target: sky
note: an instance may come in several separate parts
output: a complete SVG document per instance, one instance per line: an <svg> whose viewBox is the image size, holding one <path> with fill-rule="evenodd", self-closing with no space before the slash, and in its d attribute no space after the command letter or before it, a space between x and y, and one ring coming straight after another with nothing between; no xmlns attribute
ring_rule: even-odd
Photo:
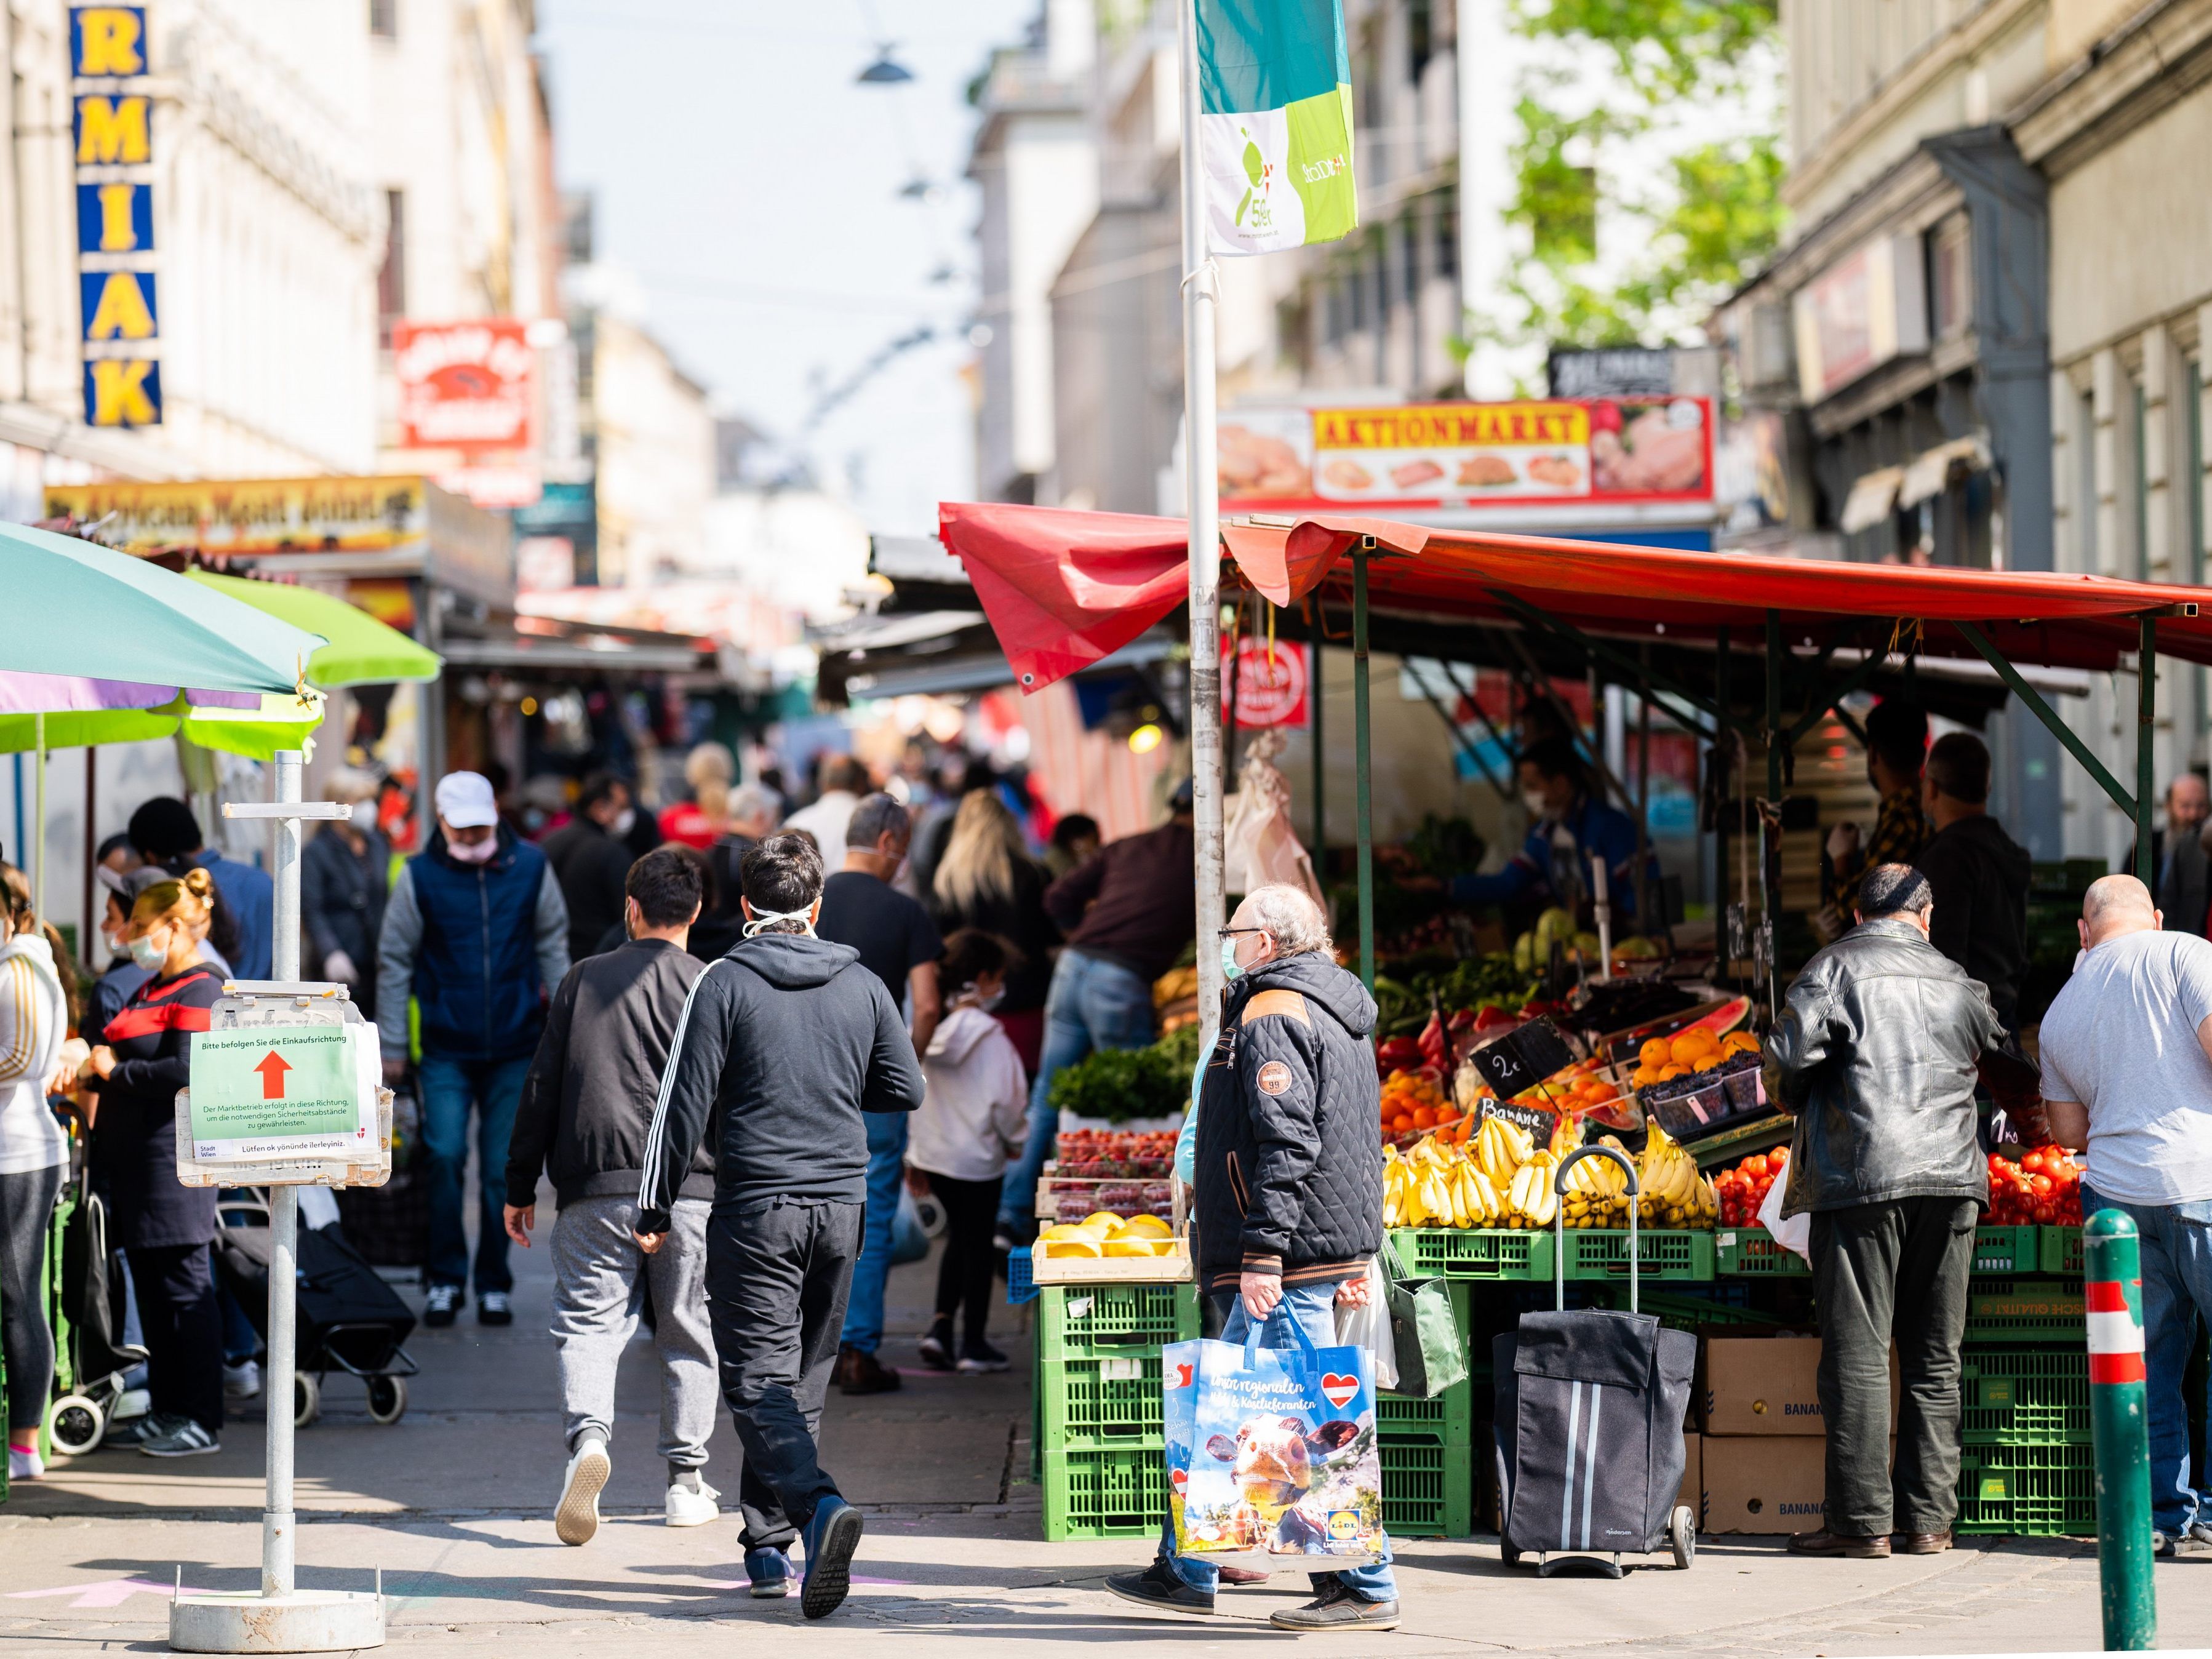
<svg viewBox="0 0 2212 1659"><path fill-rule="evenodd" d="M993 46L1017 41L1039 0L541 0L538 40L550 64L557 171L562 185L595 193L595 255L644 306L643 322L726 410L805 450L823 481L848 492L876 532L933 533L937 501L973 495L972 410L961 375L975 295L975 188L962 176L975 118L963 94ZM810 430L807 422L825 390L845 386L891 343L925 325L937 338L896 355ZM894 88L854 83L885 40L916 80ZM933 185L932 200L902 199L900 190L917 177Z"/></svg>

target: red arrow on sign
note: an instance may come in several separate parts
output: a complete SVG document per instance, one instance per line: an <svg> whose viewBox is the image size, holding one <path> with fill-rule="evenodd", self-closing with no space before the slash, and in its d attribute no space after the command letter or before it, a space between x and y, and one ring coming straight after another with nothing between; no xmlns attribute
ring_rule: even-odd
<svg viewBox="0 0 2212 1659"><path fill-rule="evenodd" d="M260 1074L263 1081L264 1100L279 1100L284 1097L284 1074L293 1067L280 1054L272 1050L253 1069Z"/></svg>

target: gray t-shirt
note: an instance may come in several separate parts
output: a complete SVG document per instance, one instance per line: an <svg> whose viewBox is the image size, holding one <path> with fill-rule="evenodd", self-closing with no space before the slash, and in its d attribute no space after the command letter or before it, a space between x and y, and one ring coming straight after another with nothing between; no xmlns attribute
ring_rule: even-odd
<svg viewBox="0 0 2212 1659"><path fill-rule="evenodd" d="M2088 1111L2087 1182L2100 1196L2127 1203L2163 1206L2212 1199L2212 1066L2197 1038L2197 1028L2212 1012L2212 940L2184 933L2146 930L2108 940L2086 953L2045 1018L2039 1031L2043 1096L2081 1103Z"/></svg>

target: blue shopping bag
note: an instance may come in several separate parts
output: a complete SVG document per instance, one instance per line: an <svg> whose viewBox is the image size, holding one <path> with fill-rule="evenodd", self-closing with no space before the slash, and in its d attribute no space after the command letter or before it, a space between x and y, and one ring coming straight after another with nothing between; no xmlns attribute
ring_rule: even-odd
<svg viewBox="0 0 2212 1659"><path fill-rule="evenodd" d="M1279 1564L1290 1557L1327 1558L1331 1571L1377 1560L1382 1528L1380 1467L1370 1358L1364 1346L1317 1346L1293 1321L1276 1322L1294 1334L1294 1346L1282 1349L1260 1347L1261 1325L1241 1344L1204 1340L1168 1345L1164 1351L1164 1422L1171 1512L1178 1554L1218 1560L1247 1558Z"/></svg>

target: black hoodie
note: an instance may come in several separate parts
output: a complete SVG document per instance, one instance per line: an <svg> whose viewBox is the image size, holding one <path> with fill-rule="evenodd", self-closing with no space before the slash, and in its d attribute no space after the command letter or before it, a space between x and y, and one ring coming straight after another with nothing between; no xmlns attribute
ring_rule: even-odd
<svg viewBox="0 0 2212 1659"><path fill-rule="evenodd" d="M1330 1282L1358 1275L1381 1244L1382 1198L1379 1085L1370 1036L1377 1007L1358 978L1318 951L1262 964L1236 981L1226 1000L1220 1036L1206 1066L1200 1103L1195 1155L1195 1218L1200 1284L1212 1291L1234 1289L1243 1270L1278 1273L1286 1284Z"/></svg>
<svg viewBox="0 0 2212 1659"><path fill-rule="evenodd" d="M2031 854L2012 841L1996 819L1982 812L1954 822L1927 842L1914 862L1934 890L1929 942L1984 986L2003 1026L2012 1029L2020 988L2027 964L2026 906L2033 867Z"/></svg>
<svg viewBox="0 0 2212 1659"><path fill-rule="evenodd" d="M925 1085L908 1032L880 980L860 965L858 951L805 935L775 933L742 941L700 974L684 1005L649 1131L639 1200L641 1231L665 1231L669 1196L678 1189L710 1116L719 1118L714 1200L718 1210L779 1197L859 1203L864 1200L868 1155L863 1112L911 1112L921 1103Z"/></svg>

